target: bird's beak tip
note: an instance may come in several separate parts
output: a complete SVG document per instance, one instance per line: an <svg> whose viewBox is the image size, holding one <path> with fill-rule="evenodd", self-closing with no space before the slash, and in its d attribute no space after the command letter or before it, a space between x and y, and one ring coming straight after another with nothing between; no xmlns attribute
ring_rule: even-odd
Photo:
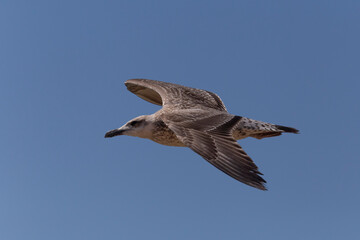
<svg viewBox="0 0 360 240"><path fill-rule="evenodd" d="M122 135L122 134L124 131L125 130L115 129L114 130L108 131L105 135L104 137L106 138L110 138L115 136Z"/></svg>

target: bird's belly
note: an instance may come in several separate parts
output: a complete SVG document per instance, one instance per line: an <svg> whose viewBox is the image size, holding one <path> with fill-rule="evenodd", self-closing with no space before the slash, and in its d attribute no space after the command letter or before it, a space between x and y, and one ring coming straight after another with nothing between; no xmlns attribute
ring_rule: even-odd
<svg viewBox="0 0 360 240"><path fill-rule="evenodd" d="M186 147L177 137L175 133L168 128L164 128L160 130L162 131L155 131L150 139L155 142L163 145L170 146ZM233 139L238 140L243 139L249 136L246 132L237 129L232 132Z"/></svg>
<svg viewBox="0 0 360 240"><path fill-rule="evenodd" d="M164 145L171 146L186 147L177 137L175 133L167 127L163 126L152 133L152 137L150 139L155 142ZM233 130L232 135L235 140L238 140L243 139L250 136L248 132L244 131L244 129L242 128L237 128Z"/></svg>
<svg viewBox="0 0 360 240"><path fill-rule="evenodd" d="M155 142L163 145L172 146L185 147L185 146L177 137L174 132L167 128L166 129L162 129L162 131L158 131L154 132L152 137L151 140Z"/></svg>

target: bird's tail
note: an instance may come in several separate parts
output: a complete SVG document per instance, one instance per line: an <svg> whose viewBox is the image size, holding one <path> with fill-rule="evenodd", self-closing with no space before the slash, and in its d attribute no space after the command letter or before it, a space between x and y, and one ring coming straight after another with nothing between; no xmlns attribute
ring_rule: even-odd
<svg viewBox="0 0 360 240"><path fill-rule="evenodd" d="M249 135L252 137L259 139L270 137L278 136L285 132L288 133L295 133L295 134L299 133L299 130L295 129L295 128L283 126L282 125L268 124L271 126L271 130L265 129L261 132L260 133L256 133Z"/></svg>
<svg viewBox="0 0 360 240"><path fill-rule="evenodd" d="M299 133L299 130L295 129L295 128L278 125L275 125L276 128L285 132L294 133L296 134Z"/></svg>
<svg viewBox="0 0 360 240"><path fill-rule="evenodd" d="M285 132L288 133L296 133L300 132L297 129L290 127L268 123L251 119L243 117L240 122L237 128L234 132L233 135L236 140L241 139L247 137L253 137L259 139L270 137L278 136Z"/></svg>

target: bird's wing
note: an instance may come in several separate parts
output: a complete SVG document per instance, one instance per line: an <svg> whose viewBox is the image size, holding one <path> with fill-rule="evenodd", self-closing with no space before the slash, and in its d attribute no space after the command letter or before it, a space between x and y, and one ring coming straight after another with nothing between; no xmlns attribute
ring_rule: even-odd
<svg viewBox="0 0 360 240"><path fill-rule="evenodd" d="M200 120L186 121L178 121L179 118L175 118L172 116L165 116L163 120L184 144L200 155L215 167L237 180L251 186L262 190L266 190L265 183L267 182L259 175L263 175L258 170L258 168L251 159L231 135L232 130L238 123L242 117L232 115L225 113L219 113L221 114L206 117ZM178 114L182 114L180 110Z"/></svg>
<svg viewBox="0 0 360 240"><path fill-rule="evenodd" d="M125 82L127 89L141 98L152 103L157 105L170 106L174 109L204 109L209 108L214 109L220 111L226 111L226 108L219 96L214 93L207 91L183 86L176 84L152 80L144 79L130 79Z"/></svg>

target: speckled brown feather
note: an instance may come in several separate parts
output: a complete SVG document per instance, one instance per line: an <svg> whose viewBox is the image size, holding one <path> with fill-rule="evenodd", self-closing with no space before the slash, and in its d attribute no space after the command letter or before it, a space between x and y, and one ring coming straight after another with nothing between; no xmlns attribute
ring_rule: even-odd
<svg viewBox="0 0 360 240"><path fill-rule="evenodd" d="M187 87L176 84L146 79L129 79L125 84L128 90L145 100L157 105L162 105L162 109L151 115L140 116L134 120L141 118L146 124L142 128L131 135L150 139L161 144L172 146L187 146L200 155L210 163L222 171L235 179L253 187L263 190L267 190L264 185L267 182L262 178L257 166L236 141L246 137L254 137L260 139L266 137L277 136L285 132L297 133L297 130L293 128L272 124L234 115L228 113L225 106L219 96L214 93L204 90ZM119 132L123 133L123 127L109 132L104 137L110 137Z"/></svg>

